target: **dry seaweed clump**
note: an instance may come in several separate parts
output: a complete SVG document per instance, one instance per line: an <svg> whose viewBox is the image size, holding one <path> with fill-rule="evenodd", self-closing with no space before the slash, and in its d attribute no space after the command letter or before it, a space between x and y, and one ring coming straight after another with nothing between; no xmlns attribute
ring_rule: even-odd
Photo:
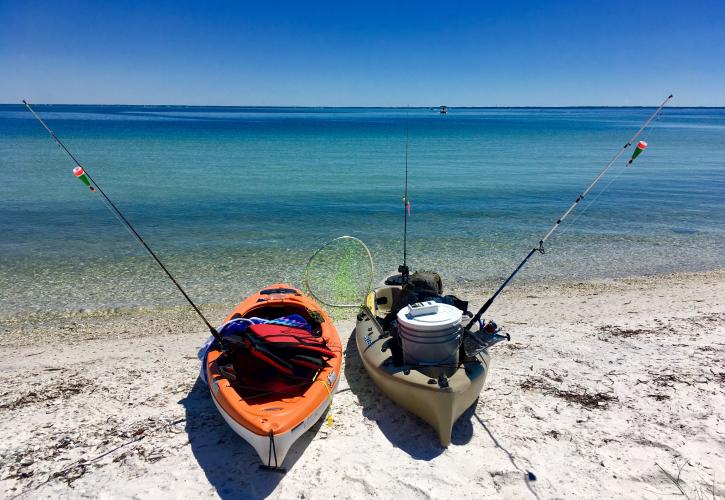
<svg viewBox="0 0 725 500"><path fill-rule="evenodd" d="M85 391L92 390L95 385L93 381L80 377L76 377L70 380L62 380L43 389L43 392L35 391L26 392L18 396L13 399L11 393L7 393L0 395L0 409L7 410L15 410L30 404L49 402L60 398L65 399ZM11 396L6 399L2 396Z"/></svg>
<svg viewBox="0 0 725 500"><path fill-rule="evenodd" d="M599 328L600 332L609 336L623 338L627 338L642 335L665 333L675 333L672 329L668 327L646 328L623 328L613 325L604 325Z"/></svg>
<svg viewBox="0 0 725 500"><path fill-rule="evenodd" d="M588 409L605 409L610 402L618 400L616 396L610 393L598 392L591 392L587 389L582 387L574 387L571 389L561 389L546 381L540 378L534 377L530 377L520 383L520 387L525 390L537 390L547 395L552 395L571 403L577 404Z"/></svg>

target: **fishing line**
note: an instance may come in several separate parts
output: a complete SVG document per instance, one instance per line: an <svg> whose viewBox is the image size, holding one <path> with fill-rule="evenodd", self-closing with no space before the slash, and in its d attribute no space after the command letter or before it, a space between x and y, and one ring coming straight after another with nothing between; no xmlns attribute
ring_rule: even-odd
<svg viewBox="0 0 725 500"><path fill-rule="evenodd" d="M592 190L599 181L621 156L634 142L659 114L674 95L670 94L650 116L646 121L620 149L583 192L578 196L574 202L559 218L539 242L537 246L531 249L527 255L487 301L483 305L470 321L466 327L467 330L476 324L497 297L520 270L536 252L545 253L544 244L562 223L577 206ZM641 142L636 147L631 158L627 164L631 164L634 159L641 153L646 144L640 146Z"/></svg>
<svg viewBox="0 0 725 500"><path fill-rule="evenodd" d="M588 210L611 185L614 182L626 171L622 170L614 176L596 195L593 199L589 200L588 204L584 206L567 227L565 227L560 231L560 235L564 234L569 233L579 220Z"/></svg>
<svg viewBox="0 0 725 500"><path fill-rule="evenodd" d="M602 189L601 188L594 198L588 201L588 202L580 211L567 227L564 227L560 232L560 234L564 234L570 232L572 229L580 219L608 188L623 174L628 171L625 165ZM652 122L643 132L645 141L649 143L654 134L653 134L657 127L656 126L660 121L664 113L664 109L662 109Z"/></svg>
<svg viewBox="0 0 725 500"><path fill-rule="evenodd" d="M52 130L35 112L26 100L22 100L23 103L31 113L41 124L47 131L55 142L74 164L74 174L92 191L97 192L101 195L101 199L108 208L147 252L153 259L177 288L205 324L216 340L222 343L222 338L218 331L214 328L178 282L158 257L99 185L94 179L85 169L78 160L68 149Z"/></svg>
<svg viewBox="0 0 725 500"><path fill-rule="evenodd" d="M657 109L642 126L617 153L586 189L564 213L557 221L543 238L540 240L539 249L543 249L543 245L546 241L575 208L578 204L593 188L625 151L638 137L656 117L660 111L673 96L669 95Z"/></svg>

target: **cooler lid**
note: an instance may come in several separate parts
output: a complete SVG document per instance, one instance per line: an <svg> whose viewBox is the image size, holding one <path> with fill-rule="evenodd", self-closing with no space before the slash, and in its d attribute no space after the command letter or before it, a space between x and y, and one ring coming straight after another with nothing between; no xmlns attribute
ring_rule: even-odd
<svg viewBox="0 0 725 500"><path fill-rule="evenodd" d="M410 306L406 306L398 312L397 317L399 323L404 328L414 330L424 331L441 330L456 326L461 323L463 312L459 309L451 305L439 303L436 313L420 315L413 317L410 314Z"/></svg>

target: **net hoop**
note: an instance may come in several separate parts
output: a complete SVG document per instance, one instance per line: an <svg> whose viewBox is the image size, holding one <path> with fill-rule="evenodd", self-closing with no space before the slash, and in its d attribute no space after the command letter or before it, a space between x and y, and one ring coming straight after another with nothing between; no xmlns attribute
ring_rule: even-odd
<svg viewBox="0 0 725 500"><path fill-rule="evenodd" d="M330 307L347 308L357 308L362 306L371 290L372 291L374 270L373 261L371 253L367 246L359 239L352 236L345 235L330 240L324 244L314 252L308 261L304 273L304 285L309 294L322 304ZM310 266L321 252L335 243L342 240L348 240L358 243L364 250L367 257L369 273L364 295L360 299L358 303L337 303L327 300L319 295L310 284L309 274Z"/></svg>

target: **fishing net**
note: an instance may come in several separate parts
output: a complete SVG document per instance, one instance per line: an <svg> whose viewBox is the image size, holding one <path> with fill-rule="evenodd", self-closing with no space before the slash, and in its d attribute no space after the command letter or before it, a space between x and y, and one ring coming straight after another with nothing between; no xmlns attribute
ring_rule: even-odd
<svg viewBox="0 0 725 500"><path fill-rule="evenodd" d="M325 244L312 255L305 269L304 280L306 288L311 295L322 304L333 307L358 307L362 305L366 297L372 288L373 272L373 261L369 250L361 240L350 236L341 236Z"/></svg>

